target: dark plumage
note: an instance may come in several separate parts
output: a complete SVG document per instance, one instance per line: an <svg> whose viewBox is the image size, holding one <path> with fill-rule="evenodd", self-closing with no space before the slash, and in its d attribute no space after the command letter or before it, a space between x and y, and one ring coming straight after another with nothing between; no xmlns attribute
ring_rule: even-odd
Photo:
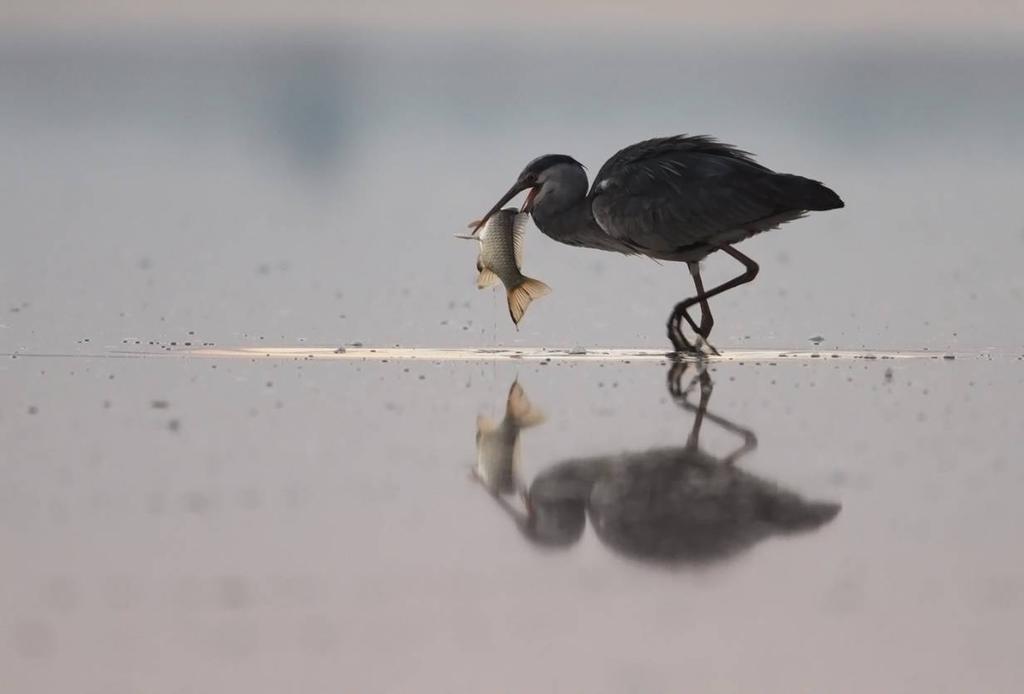
<svg viewBox="0 0 1024 694"><path fill-rule="evenodd" d="M694 351L679 329L683 317L706 340L713 322L706 299L753 279L758 265L731 245L814 211L844 207L839 195L817 181L791 174L777 173L753 160L753 155L707 136L680 135L643 141L618 151L600 168L590 189L583 165L567 155L551 154L536 158L525 167L515 184L487 216L495 212L519 192L531 190L523 209L531 212L537 227L551 239L571 245L689 263L699 294L677 305L669 321L669 335L677 351ZM732 281L704 292L697 263L715 250L723 250L746 265L746 272ZM689 316L686 309L700 302L703 316L699 327Z"/></svg>

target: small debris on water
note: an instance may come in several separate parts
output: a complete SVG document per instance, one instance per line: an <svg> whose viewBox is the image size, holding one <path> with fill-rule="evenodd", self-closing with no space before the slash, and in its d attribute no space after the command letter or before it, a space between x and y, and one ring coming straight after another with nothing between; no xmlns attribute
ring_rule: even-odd
<svg viewBox="0 0 1024 694"><path fill-rule="evenodd" d="M818 335L819 336L814 336L809 338L809 341L815 344L816 345L820 345L826 339L822 336Z"/></svg>
<svg viewBox="0 0 1024 694"><path fill-rule="evenodd" d="M884 379L885 383L891 383L893 379L894 374L892 368L887 368L884 373Z"/></svg>
<svg viewBox="0 0 1024 694"><path fill-rule="evenodd" d="M943 355L943 359L946 360L953 360L956 358L955 355L949 354L945 354L947 355Z"/></svg>
<svg viewBox="0 0 1024 694"><path fill-rule="evenodd" d="M173 419L168 422L168 430L176 434L180 429L181 424L179 419Z"/></svg>
<svg viewBox="0 0 1024 694"><path fill-rule="evenodd" d="M169 402L165 400L153 400L151 403L151 407L154 409L169 409Z"/></svg>

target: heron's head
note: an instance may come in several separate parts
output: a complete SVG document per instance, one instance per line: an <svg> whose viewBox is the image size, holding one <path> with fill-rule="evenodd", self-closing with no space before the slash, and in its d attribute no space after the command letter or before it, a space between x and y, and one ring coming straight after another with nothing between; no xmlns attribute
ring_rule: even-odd
<svg viewBox="0 0 1024 694"><path fill-rule="evenodd" d="M579 499L561 499L531 504L528 515L519 525L520 531L534 544L551 548L567 548L577 542L582 535L586 524L586 503Z"/></svg>
<svg viewBox="0 0 1024 694"><path fill-rule="evenodd" d="M472 233L484 225L488 219L503 208L510 200L523 191L529 192L520 211L531 212L537 196L545 186L557 185L562 181L578 178L581 173L585 182L584 168L580 163L568 155L556 154L549 154L538 157L527 164L513 185L478 223Z"/></svg>

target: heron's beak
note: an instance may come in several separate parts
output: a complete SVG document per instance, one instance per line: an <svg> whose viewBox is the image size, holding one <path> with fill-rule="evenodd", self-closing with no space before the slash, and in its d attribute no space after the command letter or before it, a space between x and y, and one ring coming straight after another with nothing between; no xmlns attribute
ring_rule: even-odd
<svg viewBox="0 0 1024 694"><path fill-rule="evenodd" d="M524 190L537 187L533 185L517 181L487 213L483 216L472 230L470 235L475 235L479 230L491 217L502 209L511 199ZM524 206L523 211L527 211L526 207L531 204L535 191L531 191Z"/></svg>

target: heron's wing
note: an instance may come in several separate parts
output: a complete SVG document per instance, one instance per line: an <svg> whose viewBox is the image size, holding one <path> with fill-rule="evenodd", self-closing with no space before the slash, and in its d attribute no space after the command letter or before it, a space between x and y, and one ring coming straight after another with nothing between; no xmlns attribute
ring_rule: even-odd
<svg viewBox="0 0 1024 694"><path fill-rule="evenodd" d="M749 154L706 137L679 136L642 142L618 152L600 170L589 195L595 219L606 233L641 249L665 252L713 240L717 234L747 226L793 209L788 203L784 177L754 162Z"/></svg>
<svg viewBox="0 0 1024 694"><path fill-rule="evenodd" d="M596 175L590 192L592 196L604 180L627 169L632 165L674 154L701 154L739 161L766 172L771 170L756 163L750 153L739 149L731 145L719 142L710 136L698 136L678 135L647 140L629 146L619 151L609 158Z"/></svg>

